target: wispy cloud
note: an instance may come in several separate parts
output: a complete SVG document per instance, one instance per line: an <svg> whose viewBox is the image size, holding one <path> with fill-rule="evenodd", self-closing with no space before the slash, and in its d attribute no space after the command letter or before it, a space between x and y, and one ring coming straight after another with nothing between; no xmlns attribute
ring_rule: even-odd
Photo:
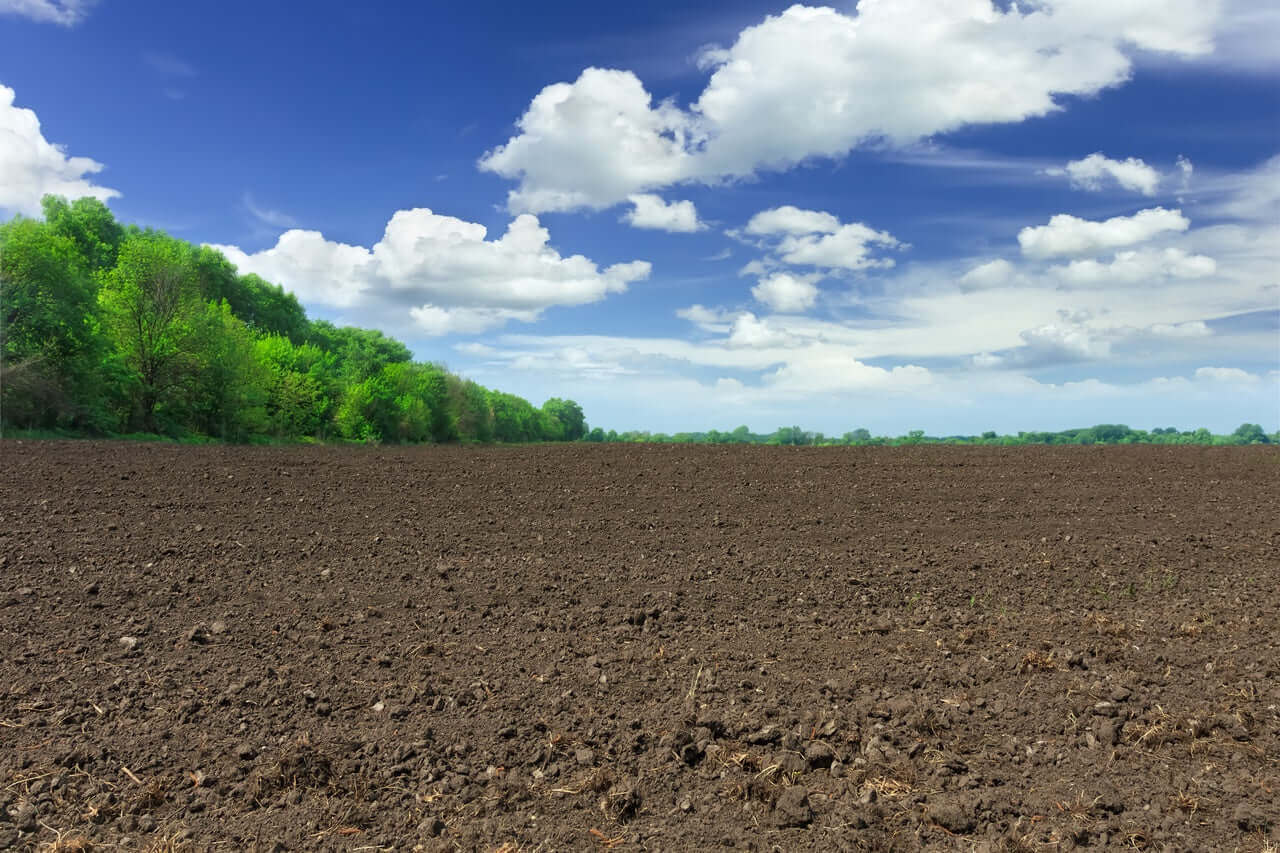
<svg viewBox="0 0 1280 853"><path fill-rule="evenodd" d="M294 217L281 211L260 206L250 193L246 192L242 198L245 208L258 223L276 228L284 229L297 227L299 223Z"/></svg>
<svg viewBox="0 0 1280 853"><path fill-rule="evenodd" d="M157 74L172 81L185 78L195 77L198 73L194 66L188 62L168 52L148 51L141 56L144 64ZM166 98L173 101L183 101L187 96L187 91L171 82L161 87L160 92Z"/></svg>
<svg viewBox="0 0 1280 853"><path fill-rule="evenodd" d="M1234 70L1275 75L1280 72L1280 57L1275 48L1280 41L1280 8L1270 3L1260 3L1255 0L1229 0L1215 38L1216 50L1205 61Z"/></svg>
<svg viewBox="0 0 1280 853"><path fill-rule="evenodd" d="M37 22L53 23L69 27L77 25L85 19L97 0L0 0L0 15L10 15L24 17Z"/></svg>
<svg viewBox="0 0 1280 853"><path fill-rule="evenodd" d="M163 75L177 77L191 77L197 74L196 69L189 63L172 54L163 52L148 52L143 54L143 61L155 71Z"/></svg>

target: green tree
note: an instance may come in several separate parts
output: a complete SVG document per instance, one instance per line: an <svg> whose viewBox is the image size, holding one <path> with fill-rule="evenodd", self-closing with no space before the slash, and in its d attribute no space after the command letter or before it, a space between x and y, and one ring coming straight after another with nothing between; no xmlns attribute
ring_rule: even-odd
<svg viewBox="0 0 1280 853"><path fill-rule="evenodd" d="M80 198L70 203L62 197L47 194L42 200L42 208L46 222L55 233L68 238L75 243L87 268L91 272L107 269L115 265L118 248L124 238L124 229L116 221L113 215L103 202L91 197Z"/></svg>
<svg viewBox="0 0 1280 853"><path fill-rule="evenodd" d="M46 224L19 217L0 227L0 411L7 422L28 426L100 426L101 388L94 375L102 356L103 344L99 329L95 287L76 242Z"/></svg>
<svg viewBox="0 0 1280 853"><path fill-rule="evenodd" d="M587 434L587 424L581 406L572 400L566 400L558 398L551 398L544 403L542 411L558 420L562 426L561 432L564 440L571 441L579 440Z"/></svg>
<svg viewBox="0 0 1280 853"><path fill-rule="evenodd" d="M1128 438L1131 432L1130 428L1125 425L1103 424L1093 426L1089 431L1095 440L1100 442L1109 443L1119 443Z"/></svg>
<svg viewBox="0 0 1280 853"><path fill-rule="evenodd" d="M1261 426L1257 424L1249 423L1243 423L1231 434L1238 444L1265 444L1269 443L1269 438Z"/></svg>
<svg viewBox="0 0 1280 853"><path fill-rule="evenodd" d="M537 430L536 440L555 442L566 440L566 433L564 424L559 418L544 409L535 411Z"/></svg>
<svg viewBox="0 0 1280 853"><path fill-rule="evenodd" d="M306 339L309 324L304 311L294 294L285 291L281 286L272 284L253 274L240 276L239 282L244 303L237 315L255 329L285 335L298 344Z"/></svg>
<svg viewBox="0 0 1280 853"><path fill-rule="evenodd" d="M394 401L395 410L392 416L392 422L384 427L383 437L403 442L418 442L427 441L444 442L454 440L458 437L456 417L449 404L449 392L446 371L437 365L398 362L382 368L381 377Z"/></svg>
<svg viewBox="0 0 1280 853"><path fill-rule="evenodd" d="M254 344L255 358L265 372L267 379L267 397L264 405L269 433L278 437L295 436L320 436L331 403L322 380L323 368L317 371L316 366L333 360L333 356L309 345L296 346L286 337L275 333L258 338Z"/></svg>
<svg viewBox="0 0 1280 853"><path fill-rule="evenodd" d="M539 440L541 436L537 410L523 398L508 393L493 391L490 395L490 407L493 412L494 426L494 437L499 441L513 443Z"/></svg>
<svg viewBox="0 0 1280 853"><path fill-rule="evenodd" d="M307 337L310 325L302 308L295 296L253 274L239 275L233 265L218 251L209 247L201 247L195 250L192 262L200 291L206 301L227 301L234 315L258 332L281 334L296 343L302 343Z"/></svg>
<svg viewBox="0 0 1280 853"><path fill-rule="evenodd" d="M483 442L492 441L494 436L493 413L490 407L489 392L477 383L451 375L447 375L449 392L449 407L455 415L458 437L465 440Z"/></svg>
<svg viewBox="0 0 1280 853"><path fill-rule="evenodd" d="M161 233L141 232L129 235L120 246L116 265L101 276L100 301L112 338L132 376L134 410L130 424L151 431L158 431L157 410L171 403L171 392L180 386L193 367L194 327L204 312L191 263L190 246Z"/></svg>
<svg viewBox="0 0 1280 853"><path fill-rule="evenodd" d="M257 358L255 336L243 321L233 315L228 304L223 301L208 303L194 324L190 343L193 369L186 375L186 407L191 414L189 425L201 433L233 441L246 441L250 436L267 432L270 425L266 407L271 388L271 371Z"/></svg>
<svg viewBox="0 0 1280 853"><path fill-rule="evenodd" d="M306 341L338 356L339 369L343 377L352 382L360 382L375 375L387 364L409 362L413 355L402 342L386 336L380 331L363 329L355 327L337 327L326 321L313 321L305 333Z"/></svg>
<svg viewBox="0 0 1280 853"><path fill-rule="evenodd" d="M812 435L803 430L798 426L780 427L770 436L767 443L772 445L791 446L800 446L812 444Z"/></svg>
<svg viewBox="0 0 1280 853"><path fill-rule="evenodd" d="M347 388L336 410L334 417L335 425L341 435L347 439L368 442L377 442L382 440L382 431L378 423L382 390L376 378L370 378Z"/></svg>

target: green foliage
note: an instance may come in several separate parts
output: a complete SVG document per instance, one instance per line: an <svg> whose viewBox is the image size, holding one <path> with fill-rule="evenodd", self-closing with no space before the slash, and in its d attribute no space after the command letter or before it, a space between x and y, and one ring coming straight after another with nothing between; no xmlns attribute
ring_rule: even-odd
<svg viewBox="0 0 1280 853"><path fill-rule="evenodd" d="M1240 444L1265 444L1269 443L1269 438L1266 434L1261 426L1257 424L1245 423L1240 426L1232 433L1232 437Z"/></svg>
<svg viewBox="0 0 1280 853"><path fill-rule="evenodd" d="M251 435L267 433L270 423L266 405L271 391L271 371L257 356L255 336L245 324L233 315L228 304L223 302L208 302L201 316L197 317L192 333L192 369L187 376L186 403L191 411L187 420L199 433L235 441L247 441Z"/></svg>
<svg viewBox="0 0 1280 853"><path fill-rule="evenodd" d="M455 414L455 426L460 437L479 442L488 442L494 439L494 420L488 393L483 387L472 381L462 379L450 374L446 376L448 392L448 405Z"/></svg>
<svg viewBox="0 0 1280 853"><path fill-rule="evenodd" d="M381 440L382 434L377 424L379 405L382 401L381 389L376 381L371 378L348 388L335 414L335 423L341 435L346 439L367 442L376 442Z"/></svg>
<svg viewBox="0 0 1280 853"><path fill-rule="evenodd" d="M124 230L115 220L113 215L104 203L94 198L81 198L69 204L63 197L47 195L42 200L42 208L46 224L54 233L72 240L76 245L80 256L89 271L94 272L112 267L116 262L117 251L124 237Z"/></svg>
<svg viewBox="0 0 1280 853"><path fill-rule="evenodd" d="M293 436L322 438L325 424L331 408L331 398L326 391L328 383L324 380L333 373L334 356L311 345L296 346L286 337L276 334L261 336L255 343L255 358L265 372L266 382L266 396L264 407L267 434L277 438Z"/></svg>
<svg viewBox="0 0 1280 853"><path fill-rule="evenodd" d="M284 335L297 344L306 340L310 325L302 308L295 296L253 274L239 275L233 265L219 252L208 247L201 247L195 250L192 262L202 296L207 301L227 301L233 314L251 328L259 332Z"/></svg>
<svg viewBox="0 0 1280 853"><path fill-rule="evenodd" d="M337 355L343 377L351 382L361 382L375 375L386 364L412 361L412 355L404 344L386 336L380 331L349 327L336 327L327 321L312 321L305 334L305 341Z"/></svg>
<svg viewBox="0 0 1280 853"><path fill-rule="evenodd" d="M585 436L585 418L576 402L553 398L540 410L517 396L490 391L435 364L415 363L407 346L379 331L310 321L294 296L254 275L241 275L217 250L192 245L156 231L120 226L100 201L45 198L45 223L18 217L0 228L0 424L42 434L81 431L164 433L187 441L345 438L364 442L541 441Z"/></svg>
<svg viewBox="0 0 1280 853"><path fill-rule="evenodd" d="M552 417L560 423L563 439L572 441L581 439L586 436L588 428L582 408L575 401L552 398L543 403L542 411Z"/></svg>
<svg viewBox="0 0 1280 853"><path fill-rule="evenodd" d="M563 422L553 414L544 410L539 410L536 414L538 439L544 441L566 441L566 431Z"/></svg>
<svg viewBox="0 0 1280 853"><path fill-rule="evenodd" d="M44 223L19 218L0 227L0 407L7 421L26 427L97 427L101 419L102 396L93 375L104 348L99 326L95 284L74 240Z"/></svg>
<svg viewBox="0 0 1280 853"><path fill-rule="evenodd" d="M510 443L536 441L542 438L539 427L538 412L525 400L514 395L492 390L489 395L489 403L493 416L493 431L495 440Z"/></svg>
<svg viewBox="0 0 1280 853"><path fill-rule="evenodd" d="M781 427L774 432L765 443L784 446L802 446L814 444L813 435L796 426L791 427Z"/></svg>
<svg viewBox="0 0 1280 853"><path fill-rule="evenodd" d="M177 406L175 392L198 366L196 326L204 313L188 245L161 233L143 232L128 235L118 250L116 266L101 273L100 301L106 324L126 367L132 372L133 406L129 426L150 431L171 431L177 423L176 412L166 411Z"/></svg>

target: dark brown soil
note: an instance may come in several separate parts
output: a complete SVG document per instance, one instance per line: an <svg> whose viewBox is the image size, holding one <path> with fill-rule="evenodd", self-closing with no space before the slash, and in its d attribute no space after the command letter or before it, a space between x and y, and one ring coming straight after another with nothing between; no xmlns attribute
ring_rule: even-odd
<svg viewBox="0 0 1280 853"><path fill-rule="evenodd" d="M0 450L0 847L257 849L674 850L732 847L752 849L1275 849L1280 839L1280 453L1268 448L773 449L640 446L379 449L273 449L5 441Z"/></svg>

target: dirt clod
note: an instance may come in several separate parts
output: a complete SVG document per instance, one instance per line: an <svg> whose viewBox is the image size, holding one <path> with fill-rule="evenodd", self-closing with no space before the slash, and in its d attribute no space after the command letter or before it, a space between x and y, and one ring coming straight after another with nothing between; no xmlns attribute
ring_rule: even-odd
<svg viewBox="0 0 1280 853"><path fill-rule="evenodd" d="M935 802L930 802L928 809L930 819L939 826L951 833L962 834L970 832L974 829L976 824L968 804L957 798L951 797Z"/></svg>
<svg viewBox="0 0 1280 853"><path fill-rule="evenodd" d="M780 794L775 805L775 814L777 825L781 827L801 827L809 825L813 821L814 815L809 802L808 793L803 787L796 785L787 788Z"/></svg>

